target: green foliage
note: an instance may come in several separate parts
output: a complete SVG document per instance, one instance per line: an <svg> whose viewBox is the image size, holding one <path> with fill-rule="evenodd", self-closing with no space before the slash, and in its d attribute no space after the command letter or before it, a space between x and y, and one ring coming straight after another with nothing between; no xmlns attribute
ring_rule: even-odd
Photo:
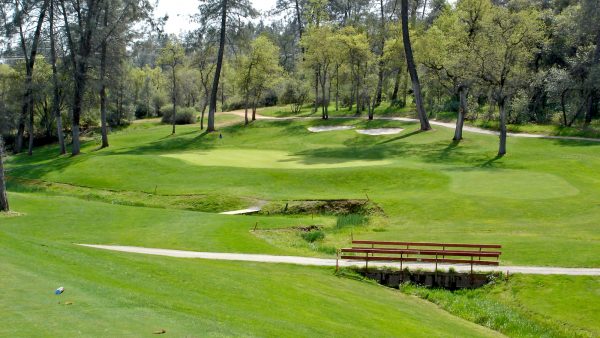
<svg viewBox="0 0 600 338"><path fill-rule="evenodd" d="M245 105L255 107L268 89L271 89L280 81L283 70L279 64L279 48L265 36L261 35L254 40L251 44L251 49L249 55L242 56L236 66L237 73L236 76L237 84L241 90Z"/></svg>
<svg viewBox="0 0 600 338"><path fill-rule="evenodd" d="M323 231L319 230L313 230L313 231L301 233L301 237L306 241L310 243L313 243L317 241L321 241L325 238L325 234Z"/></svg>
<svg viewBox="0 0 600 338"><path fill-rule="evenodd" d="M192 107L178 107L177 110L175 120L175 124L179 125L192 124L196 123L196 117L199 113ZM169 105L161 107L161 111L162 115L161 122L169 124L173 123L172 117L173 115L173 107Z"/></svg>

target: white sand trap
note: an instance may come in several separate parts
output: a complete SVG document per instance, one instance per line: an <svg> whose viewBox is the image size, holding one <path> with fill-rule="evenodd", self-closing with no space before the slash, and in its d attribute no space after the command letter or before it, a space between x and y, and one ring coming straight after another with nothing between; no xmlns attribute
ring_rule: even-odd
<svg viewBox="0 0 600 338"><path fill-rule="evenodd" d="M239 210L229 211L225 212L221 212L220 214L225 215L242 215L254 213L261 211L261 208L259 207L251 207L251 208Z"/></svg>
<svg viewBox="0 0 600 338"><path fill-rule="evenodd" d="M400 128L379 128L377 129L357 130L356 131L356 132L361 134L374 136L383 135L392 135L401 133L404 129Z"/></svg>
<svg viewBox="0 0 600 338"><path fill-rule="evenodd" d="M354 127L352 126L319 126L315 127L309 127L308 130L315 133L322 132L334 131L349 130L354 129Z"/></svg>

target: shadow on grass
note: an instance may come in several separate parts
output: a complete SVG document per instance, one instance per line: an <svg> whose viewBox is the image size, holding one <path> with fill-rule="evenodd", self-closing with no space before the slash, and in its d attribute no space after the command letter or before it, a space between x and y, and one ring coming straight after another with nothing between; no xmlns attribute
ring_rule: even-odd
<svg viewBox="0 0 600 338"><path fill-rule="evenodd" d="M496 166L496 162L504 157L504 155L496 155L495 157L481 164L480 167L485 168L497 167Z"/></svg>
<svg viewBox="0 0 600 338"><path fill-rule="evenodd" d="M419 130L415 130L415 131L396 137L380 142L379 144L385 144L397 141L411 137L419 134L423 132L424 131Z"/></svg>
<svg viewBox="0 0 600 338"><path fill-rule="evenodd" d="M556 144L563 147L587 147L600 146L600 141L592 141L580 140L558 139L552 139L554 142Z"/></svg>
<svg viewBox="0 0 600 338"><path fill-rule="evenodd" d="M133 147L121 149L117 149L105 152L103 155L139 155L156 154L180 152L190 150L199 150L203 151L211 149L216 146L215 142L218 141L219 132L210 133L206 131L200 132L196 130L178 134L170 135L145 144ZM196 134L196 136L190 137L188 136ZM210 138L208 137L214 134L214 137Z"/></svg>

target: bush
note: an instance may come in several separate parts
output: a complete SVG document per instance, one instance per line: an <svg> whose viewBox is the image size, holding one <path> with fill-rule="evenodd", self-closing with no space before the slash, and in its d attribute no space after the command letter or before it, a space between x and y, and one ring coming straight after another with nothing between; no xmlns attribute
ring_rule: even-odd
<svg viewBox="0 0 600 338"><path fill-rule="evenodd" d="M143 104L137 106L135 111L135 115L136 119L141 119L149 116L150 114L150 110L148 106Z"/></svg>
<svg viewBox="0 0 600 338"><path fill-rule="evenodd" d="M196 116L198 113L194 108L190 107L178 107L175 119L175 124L179 125L192 124L196 122ZM161 120L163 123L170 124L174 121L172 121L173 111L173 107L171 106L169 107L165 106L160 109L163 115Z"/></svg>
<svg viewBox="0 0 600 338"><path fill-rule="evenodd" d="M281 97L281 103L291 105L293 114L299 113L303 105L305 104L309 97L309 88L301 81L294 79L290 79L284 84L285 88Z"/></svg>
<svg viewBox="0 0 600 338"><path fill-rule="evenodd" d="M406 104L402 99L397 99L395 100L391 100L390 102L390 106L399 108L403 108L407 105Z"/></svg>
<svg viewBox="0 0 600 338"><path fill-rule="evenodd" d="M234 98L229 100L223 105L222 110L225 111L229 111L240 110L245 108L245 104L243 100ZM249 110L252 108L248 106Z"/></svg>
<svg viewBox="0 0 600 338"><path fill-rule="evenodd" d="M325 238L325 234L323 231L317 230L315 231L314 231L303 233L301 235L304 240L310 243L313 243L317 241L323 240Z"/></svg>
<svg viewBox="0 0 600 338"><path fill-rule="evenodd" d="M276 92L271 90L270 90L265 93L265 94L261 101L262 106L267 107L269 107L276 106L278 102L278 97Z"/></svg>

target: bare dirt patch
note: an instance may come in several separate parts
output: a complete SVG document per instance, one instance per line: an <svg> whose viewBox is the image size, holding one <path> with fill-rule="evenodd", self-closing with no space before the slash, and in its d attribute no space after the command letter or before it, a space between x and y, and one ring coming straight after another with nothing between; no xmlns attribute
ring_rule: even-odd
<svg viewBox="0 0 600 338"><path fill-rule="evenodd" d="M373 202L365 199L342 199L338 200L301 200L283 201L271 202L263 207L262 213L267 214L315 214L338 215L343 215L356 214L365 215L384 214L383 209Z"/></svg>

